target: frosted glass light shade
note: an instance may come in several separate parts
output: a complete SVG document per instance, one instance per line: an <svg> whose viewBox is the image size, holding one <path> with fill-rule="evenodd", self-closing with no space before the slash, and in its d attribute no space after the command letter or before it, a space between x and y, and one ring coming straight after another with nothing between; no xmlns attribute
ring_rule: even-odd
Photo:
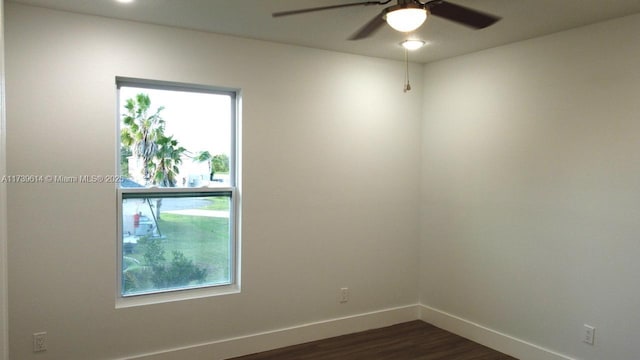
<svg viewBox="0 0 640 360"><path fill-rule="evenodd" d="M425 9L410 7L403 7L386 13L385 19L390 26L394 29L401 32L410 32L415 30L421 26L425 21L427 17L427 12Z"/></svg>
<svg viewBox="0 0 640 360"><path fill-rule="evenodd" d="M426 45L426 42L422 40L413 39L409 39L402 42L401 43L402 46L406 49L411 51L416 50Z"/></svg>

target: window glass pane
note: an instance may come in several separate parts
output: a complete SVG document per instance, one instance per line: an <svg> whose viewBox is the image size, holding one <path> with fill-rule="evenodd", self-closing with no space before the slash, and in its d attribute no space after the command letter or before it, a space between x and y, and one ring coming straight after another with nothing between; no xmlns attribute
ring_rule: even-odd
<svg viewBox="0 0 640 360"><path fill-rule="evenodd" d="M147 80L118 78L119 170L124 180L119 183L120 230L118 279L121 297L207 287L234 285L238 278L235 223L237 214L235 192L237 92L197 85L179 84Z"/></svg>
<svg viewBox="0 0 640 360"><path fill-rule="evenodd" d="M126 296L170 290L232 284L233 279L232 268L232 228L230 219L232 214L232 192L218 192L214 193L180 193L174 194L122 193L122 295Z"/></svg>
<svg viewBox="0 0 640 360"><path fill-rule="evenodd" d="M234 98L226 93L200 92L125 86L119 88L120 116L120 174L128 179L121 184L122 187L135 187L148 186L171 187L233 186L231 173Z"/></svg>

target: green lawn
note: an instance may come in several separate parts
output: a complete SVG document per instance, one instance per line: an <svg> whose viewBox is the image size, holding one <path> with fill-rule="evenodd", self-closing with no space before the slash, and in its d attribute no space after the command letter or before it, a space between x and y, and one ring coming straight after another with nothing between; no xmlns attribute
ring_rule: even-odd
<svg viewBox="0 0 640 360"><path fill-rule="evenodd" d="M128 258L125 262L125 267L132 265L137 268L143 269L147 264L144 256L147 249L147 241L158 241L164 251L164 258L170 263L172 259L174 250L183 253L186 258L191 260L196 267L206 269L207 273L205 283L218 283L230 280L230 240L229 218L224 218L171 214L163 213L159 222L158 227L162 235L160 239L145 240L141 239L131 254L124 255ZM151 285L147 284L139 285L146 282L139 276L138 286L143 288ZM222 207L219 201L212 201L212 206Z"/></svg>
<svg viewBox="0 0 640 360"><path fill-rule="evenodd" d="M226 197L212 197L207 199L210 203L210 204L203 207L200 209L208 210L229 211L230 207L230 198Z"/></svg>
<svg viewBox="0 0 640 360"><path fill-rule="evenodd" d="M196 265L207 268L209 272L208 279L214 281L221 278L228 279L229 237L229 219L199 216L191 216L172 214L164 214L158 224L163 237L163 241L167 254L171 254L175 250L183 252L186 257L193 260Z"/></svg>

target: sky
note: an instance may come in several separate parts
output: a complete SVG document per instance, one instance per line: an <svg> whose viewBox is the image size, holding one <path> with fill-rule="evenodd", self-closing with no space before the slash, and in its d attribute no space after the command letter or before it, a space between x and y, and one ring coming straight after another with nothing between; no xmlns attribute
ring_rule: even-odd
<svg viewBox="0 0 640 360"><path fill-rule="evenodd" d="M166 122L165 135L171 135L178 140L180 146L184 147L194 155L201 151L209 151L211 155L224 154L231 155L231 138L230 134L232 121L231 116L231 98L226 95L140 88L126 87L120 87L120 96L121 114L125 112L124 107L126 100L134 97L141 92L150 96L152 110L148 113L153 114L158 107L165 106L160 115Z"/></svg>

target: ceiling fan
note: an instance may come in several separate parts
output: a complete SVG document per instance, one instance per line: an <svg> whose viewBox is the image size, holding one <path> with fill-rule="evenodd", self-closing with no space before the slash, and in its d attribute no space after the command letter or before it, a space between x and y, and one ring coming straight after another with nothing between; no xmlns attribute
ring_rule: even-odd
<svg viewBox="0 0 640 360"><path fill-rule="evenodd" d="M421 1L417 0L397 0L397 4L385 8L348 39L351 40L359 40L370 36L386 23L399 32L410 32L415 30L423 24L429 14L449 20L475 29L481 29L489 26L500 20L500 17L442 0ZM365 1L335 5L278 12L273 13L272 17L279 17L332 9L356 6L387 5L391 0L384 1Z"/></svg>

